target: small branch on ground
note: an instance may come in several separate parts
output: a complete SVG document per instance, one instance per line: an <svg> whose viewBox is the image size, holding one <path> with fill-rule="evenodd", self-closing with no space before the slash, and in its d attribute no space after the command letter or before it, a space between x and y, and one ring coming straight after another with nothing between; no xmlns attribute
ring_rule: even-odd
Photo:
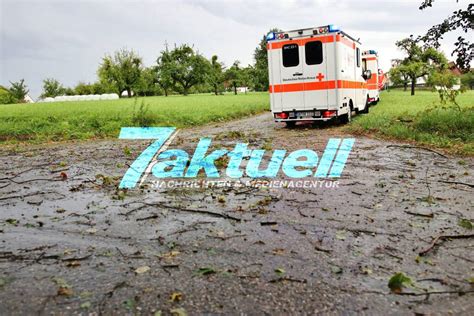
<svg viewBox="0 0 474 316"><path fill-rule="evenodd" d="M431 152L436 154L444 158L449 159L447 156L441 153L431 149L424 147L408 145L397 145L391 144L393 145L387 145L387 148L395 147L398 148L417 149L419 149Z"/></svg>
<svg viewBox="0 0 474 316"><path fill-rule="evenodd" d="M423 256L427 254L431 251L438 245L439 245L444 241L448 239L465 239L474 238L474 234L470 234L466 235L442 235L435 237L429 247L428 247L420 252L419 253L420 256Z"/></svg>

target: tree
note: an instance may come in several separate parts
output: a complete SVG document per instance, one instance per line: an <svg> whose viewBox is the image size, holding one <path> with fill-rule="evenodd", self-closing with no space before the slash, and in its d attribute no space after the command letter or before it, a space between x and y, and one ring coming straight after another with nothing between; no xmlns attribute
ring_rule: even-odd
<svg viewBox="0 0 474 316"><path fill-rule="evenodd" d="M474 29L474 11L474 4L471 2L466 9L462 9L455 11L441 23L431 27L424 36L420 37L426 44L435 48L439 48L441 39L443 39L444 34L460 29L466 34ZM466 40L463 36L459 36L454 45L455 47L451 55L457 54L456 62L459 68L465 72L470 71L470 63L474 56L474 44ZM419 7L420 10L424 10L431 6L436 0L424 0Z"/></svg>
<svg viewBox="0 0 474 316"><path fill-rule="evenodd" d="M455 89L454 86L460 84L460 78L448 69L442 69L432 73L428 80L428 85L432 87L434 91L438 92L440 99L442 105L446 105L449 101L453 105L459 110L462 110L456 100L457 96L465 90L461 89Z"/></svg>
<svg viewBox="0 0 474 316"><path fill-rule="evenodd" d="M169 93L174 87L173 79L171 76L172 68L171 64L172 58L167 46L166 48L157 59L157 66L153 68L155 73L156 79L158 84L163 90L166 97Z"/></svg>
<svg viewBox="0 0 474 316"><path fill-rule="evenodd" d="M241 85L248 88L251 87L254 82L255 74L255 68L250 65L247 66L247 67L240 69L239 74L239 81L240 85ZM247 90L244 92L247 93Z"/></svg>
<svg viewBox="0 0 474 316"><path fill-rule="evenodd" d="M157 95L159 94L159 90L157 85L157 81L156 70L154 67L148 67L150 68L146 68L142 71L140 79L137 85L136 90L137 95L142 96L150 96Z"/></svg>
<svg viewBox="0 0 474 316"><path fill-rule="evenodd" d="M95 94L94 88L93 85L92 85L88 83L80 82L75 86L74 90L74 94L77 95L88 95Z"/></svg>
<svg viewBox="0 0 474 316"><path fill-rule="evenodd" d="M256 48L254 52L255 66L254 64L253 80L254 80L253 84L255 91L268 91L269 80L268 77L268 65L267 48L267 44L266 35L263 36L259 44ZM278 32L282 30L276 28L272 28L267 34L271 32Z"/></svg>
<svg viewBox="0 0 474 316"><path fill-rule="evenodd" d="M396 86L402 86L404 87L404 91L406 91L410 80L409 76L404 67L401 67L401 64L402 60L396 60L392 68L390 69L389 74L390 81Z"/></svg>
<svg viewBox="0 0 474 316"><path fill-rule="evenodd" d="M237 94L237 87L240 83L241 76L240 73L241 70L239 66L240 62L239 61L235 61L232 66L228 69L226 70L225 75L225 80L229 86L233 87L234 91L234 94Z"/></svg>
<svg viewBox="0 0 474 316"><path fill-rule="evenodd" d="M6 88L2 86L0 86L0 104L9 104L18 103L18 100L10 93L9 89Z"/></svg>
<svg viewBox="0 0 474 316"><path fill-rule="evenodd" d="M142 70L142 59L132 50L122 49L115 52L113 56L107 54L103 59L98 70L98 75L101 81L106 85L110 85L114 87L120 96L125 90L130 98L133 90L139 82Z"/></svg>
<svg viewBox="0 0 474 316"><path fill-rule="evenodd" d="M396 42L396 46L404 52L408 56L403 59L398 67L393 71L398 71L405 74L410 78L411 86L411 95L415 95L415 88L417 79L423 77L428 76L437 70L442 69L447 67L447 60L444 54L431 47L424 47L418 44L420 43L419 39L414 39L412 35L411 37Z"/></svg>
<svg viewBox="0 0 474 316"><path fill-rule="evenodd" d="M224 75L223 68L224 68L223 64L218 61L218 56L214 55L211 59L211 66L208 79L209 83L212 86L214 94L217 95L223 90Z"/></svg>
<svg viewBox="0 0 474 316"><path fill-rule="evenodd" d="M11 86L9 90L10 94L17 100L22 103L25 102L25 98L29 91L27 88L26 84L24 83L24 79L19 80L21 81L16 82L12 82L10 81Z"/></svg>
<svg viewBox="0 0 474 316"><path fill-rule="evenodd" d="M158 67L158 71L160 75L160 85L165 84L169 86L170 82L185 95L188 95L190 88L198 84L204 83L210 71L210 65L209 61L199 54L194 51L192 47L185 44L168 51L167 48L157 60Z"/></svg>
<svg viewBox="0 0 474 316"><path fill-rule="evenodd" d="M472 90L473 88L474 90L474 71L469 71L461 76L461 82L463 86Z"/></svg>
<svg viewBox="0 0 474 316"><path fill-rule="evenodd" d="M85 95L98 94L102 94L115 91L114 90L114 88L108 87L104 84L100 82L90 83L79 82L70 93L66 92L67 95Z"/></svg>
<svg viewBox="0 0 474 316"><path fill-rule="evenodd" d="M52 97L54 97L65 94L65 89L60 83L58 80L52 78L48 78L44 80L43 81L43 93L41 94L41 98Z"/></svg>

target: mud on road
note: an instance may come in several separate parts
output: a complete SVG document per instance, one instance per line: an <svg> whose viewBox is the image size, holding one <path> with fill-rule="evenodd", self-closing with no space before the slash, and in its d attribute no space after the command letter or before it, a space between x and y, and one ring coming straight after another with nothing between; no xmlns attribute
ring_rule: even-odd
<svg viewBox="0 0 474 316"><path fill-rule="evenodd" d="M148 141L105 140L40 146L4 147L0 151L0 314L150 314L154 313L269 314L305 313L310 314L375 314L472 313L474 298L472 283L474 275L474 230L468 228L473 218L473 173L474 159L445 156L429 151L357 136L356 142L337 188L207 188L203 189L169 188L156 190L147 186L125 193L116 188L127 167L147 145ZM235 142L248 142L250 148L284 149L289 151L306 148L322 153L330 137L350 137L338 126L285 128L272 122L271 115L267 114L231 122L180 131L171 147L182 148L192 153L200 137L211 136L216 147L234 148ZM396 272L403 272L415 283L398 294L392 293L386 284Z"/></svg>

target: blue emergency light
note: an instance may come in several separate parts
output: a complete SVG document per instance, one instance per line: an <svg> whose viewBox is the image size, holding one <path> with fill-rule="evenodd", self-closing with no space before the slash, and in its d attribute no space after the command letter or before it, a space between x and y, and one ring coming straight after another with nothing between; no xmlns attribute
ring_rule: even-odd
<svg viewBox="0 0 474 316"><path fill-rule="evenodd" d="M275 33L273 32L271 32L267 34L266 40L269 41L274 40L275 38Z"/></svg>
<svg viewBox="0 0 474 316"><path fill-rule="evenodd" d="M330 32L335 32L340 31L340 28L338 26L334 25L333 25L332 24L328 26L329 33Z"/></svg>

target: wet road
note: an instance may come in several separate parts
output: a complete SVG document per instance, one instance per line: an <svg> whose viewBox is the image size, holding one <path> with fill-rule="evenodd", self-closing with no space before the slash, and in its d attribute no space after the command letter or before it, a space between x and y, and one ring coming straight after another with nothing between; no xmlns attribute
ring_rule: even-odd
<svg viewBox="0 0 474 316"><path fill-rule="evenodd" d="M169 148L183 148L192 153L200 137L212 136L214 146L232 149L236 142L248 142L250 148L295 150L309 148L321 155L330 137L356 137L356 142L337 188L151 188L152 175L147 178L142 188L125 192L117 189L117 185L129 165L149 142L117 140L93 141L37 146L3 147L0 152L0 314L154 314L278 314L298 313L313 314L398 314L449 313L468 314L474 307L473 281L474 273L474 232L469 225L473 219L473 173L474 159L448 156L418 148L406 148L401 144L348 135L341 126L300 126L292 130L273 123L270 114L266 114L231 122L180 131ZM404 272L415 285L403 288L401 295L392 293L386 284L396 272Z"/></svg>

